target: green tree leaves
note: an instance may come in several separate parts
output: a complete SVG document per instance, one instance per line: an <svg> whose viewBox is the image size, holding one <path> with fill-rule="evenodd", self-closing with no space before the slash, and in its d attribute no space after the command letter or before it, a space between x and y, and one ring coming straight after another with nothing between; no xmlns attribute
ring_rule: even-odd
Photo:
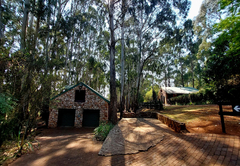
<svg viewBox="0 0 240 166"><path fill-rule="evenodd" d="M220 98L230 100L236 100L237 96L231 95L236 93L235 92L240 90L240 77L239 79L240 71L239 67L240 65L240 58L239 54L240 48L240 33L239 35L240 27L240 17L239 8L240 2L233 0L221 0L220 3L220 10L227 11L225 19L220 20L220 22L214 25L214 34L218 37L214 41L210 50L209 49L210 55L207 61L205 69L205 77L207 81L215 86Z"/></svg>

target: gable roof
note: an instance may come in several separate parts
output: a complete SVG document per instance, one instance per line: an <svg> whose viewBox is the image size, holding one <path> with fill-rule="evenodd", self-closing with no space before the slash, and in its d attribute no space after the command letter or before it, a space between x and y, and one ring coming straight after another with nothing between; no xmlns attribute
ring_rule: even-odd
<svg viewBox="0 0 240 166"><path fill-rule="evenodd" d="M60 96L65 93L78 86L84 86L93 92L101 98L107 102L110 103L110 100L107 99L98 92L89 86L82 82L81 82L77 84L72 86L70 85L71 86L66 86L67 89L63 92L57 95L50 99L52 100L58 97L59 96Z"/></svg>
<svg viewBox="0 0 240 166"><path fill-rule="evenodd" d="M199 91L200 90L190 87L163 87L162 90L163 90L168 94L184 94L195 93Z"/></svg>

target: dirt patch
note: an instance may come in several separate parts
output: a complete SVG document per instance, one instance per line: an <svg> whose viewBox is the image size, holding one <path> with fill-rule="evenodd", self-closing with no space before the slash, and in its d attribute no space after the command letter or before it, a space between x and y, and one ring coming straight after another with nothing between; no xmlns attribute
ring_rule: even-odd
<svg viewBox="0 0 240 166"><path fill-rule="evenodd" d="M147 112L151 111L154 112L158 112L178 121L181 122L185 123L186 125L187 130L192 133L206 133L223 134L221 124L220 117L218 114L219 110L219 106L217 105L195 105L191 106L166 106L164 110L160 111L155 110L151 109L145 109L139 110L143 112ZM226 134L240 136L240 117L238 116L228 116L224 115L224 118L226 130ZM232 112L232 106L223 106L223 111L226 112Z"/></svg>
<svg viewBox="0 0 240 166"><path fill-rule="evenodd" d="M105 163L104 159L99 157L97 154L102 146L102 142L97 141L94 139L93 128L83 128L79 129L71 128L58 128L54 129L42 129L42 133L35 138L40 144L40 149L28 154L23 155L10 165L13 166L55 166L59 165L63 166L74 165L98 165L102 162Z"/></svg>
<svg viewBox="0 0 240 166"><path fill-rule="evenodd" d="M153 124L157 126L161 125L161 124L158 120L154 119L144 118L124 118L112 129L104 142L99 154L100 155L108 156L122 154L132 154L137 153L141 151L145 151L149 149L150 147L154 146L162 140L164 135L155 127L149 124Z"/></svg>

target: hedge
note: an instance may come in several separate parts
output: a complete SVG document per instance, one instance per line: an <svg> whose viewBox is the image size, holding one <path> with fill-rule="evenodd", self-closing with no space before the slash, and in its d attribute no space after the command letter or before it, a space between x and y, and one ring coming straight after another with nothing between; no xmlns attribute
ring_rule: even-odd
<svg viewBox="0 0 240 166"><path fill-rule="evenodd" d="M170 99L171 104L175 105L179 104L178 105L197 104L207 104L214 103L215 101L215 97L214 92L210 89L203 89L196 93L188 94L183 95L171 98Z"/></svg>

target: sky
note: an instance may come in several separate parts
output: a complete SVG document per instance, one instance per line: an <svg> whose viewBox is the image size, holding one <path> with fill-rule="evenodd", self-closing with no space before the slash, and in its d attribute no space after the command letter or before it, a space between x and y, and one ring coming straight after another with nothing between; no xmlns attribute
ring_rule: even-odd
<svg viewBox="0 0 240 166"><path fill-rule="evenodd" d="M201 5L203 0L191 0L191 6L188 16L189 19L192 19L198 15L200 8Z"/></svg>

